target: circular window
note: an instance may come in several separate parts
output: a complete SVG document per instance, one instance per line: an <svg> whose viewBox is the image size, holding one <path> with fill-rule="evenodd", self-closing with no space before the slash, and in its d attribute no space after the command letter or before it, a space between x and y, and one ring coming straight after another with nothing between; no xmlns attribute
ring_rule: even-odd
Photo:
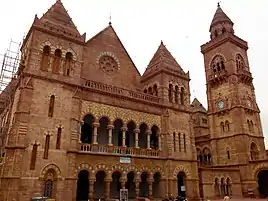
<svg viewBox="0 0 268 201"><path fill-rule="evenodd" d="M99 64L101 69L106 72L113 72L117 70L118 69L118 65L117 63L112 57L108 56L102 56L99 60Z"/></svg>

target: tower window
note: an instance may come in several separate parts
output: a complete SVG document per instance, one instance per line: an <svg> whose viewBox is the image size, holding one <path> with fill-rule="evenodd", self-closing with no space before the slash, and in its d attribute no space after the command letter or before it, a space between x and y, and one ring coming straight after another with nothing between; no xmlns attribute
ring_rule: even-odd
<svg viewBox="0 0 268 201"><path fill-rule="evenodd" d="M169 84L169 89L168 94L169 98L169 102L172 102L173 96L172 95L173 89L173 85L171 84Z"/></svg>
<svg viewBox="0 0 268 201"><path fill-rule="evenodd" d="M230 153L228 149L227 152L227 158L230 159Z"/></svg>
<svg viewBox="0 0 268 201"><path fill-rule="evenodd" d="M61 137L62 129L63 128L59 127L57 133L57 138L56 145L56 149L60 149L61 143Z"/></svg>
<svg viewBox="0 0 268 201"><path fill-rule="evenodd" d="M49 148L50 140L50 135L46 135L45 143L44 152L44 157L42 158L47 159L48 159Z"/></svg>
<svg viewBox="0 0 268 201"><path fill-rule="evenodd" d="M244 69L245 63L244 65L244 61L241 55L239 54L237 54L236 59L236 66L238 70L240 69Z"/></svg>
<svg viewBox="0 0 268 201"><path fill-rule="evenodd" d="M214 73L217 73L222 71L225 70L225 65L223 57L219 55L217 55L217 57L216 55L212 61L211 66Z"/></svg>
<svg viewBox="0 0 268 201"><path fill-rule="evenodd" d="M34 170L35 168L36 161L37 157L37 150L38 146L39 145L35 144L33 146L31 157L30 166L30 170Z"/></svg>
<svg viewBox="0 0 268 201"><path fill-rule="evenodd" d="M41 65L40 69L46 71L48 70L50 57L50 51L51 51L49 46L45 46L43 49L42 57L41 61Z"/></svg>
<svg viewBox="0 0 268 201"><path fill-rule="evenodd" d="M65 58L65 75L69 76L70 75L72 60L73 62L73 56L71 52L67 52Z"/></svg>
<svg viewBox="0 0 268 201"><path fill-rule="evenodd" d="M61 61L61 57L62 53L60 49L56 49L55 51L52 67L52 72L55 73L59 73Z"/></svg>
<svg viewBox="0 0 268 201"><path fill-rule="evenodd" d="M53 95L51 95L49 105L48 117L53 117L54 110L55 96Z"/></svg>

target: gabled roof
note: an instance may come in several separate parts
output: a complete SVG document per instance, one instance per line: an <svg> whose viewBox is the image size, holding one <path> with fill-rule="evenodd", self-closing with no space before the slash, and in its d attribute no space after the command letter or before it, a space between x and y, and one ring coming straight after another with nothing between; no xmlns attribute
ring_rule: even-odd
<svg viewBox="0 0 268 201"><path fill-rule="evenodd" d="M207 113L207 111L200 102L197 98L194 98L194 99L191 105L193 106L193 112L198 112Z"/></svg>
<svg viewBox="0 0 268 201"><path fill-rule="evenodd" d="M186 74L185 73L181 67L169 51L164 44L162 40L158 48L146 69L144 73L144 76L147 72L146 71L151 70L151 68L157 67L161 65L161 67L168 67L175 70L176 71L178 71L184 74Z"/></svg>
<svg viewBox="0 0 268 201"><path fill-rule="evenodd" d="M219 2L218 5L218 6L213 18L210 26L210 31L212 27L213 26L219 23L226 22L230 23L232 25L234 24L231 20L224 12L220 6Z"/></svg>
<svg viewBox="0 0 268 201"><path fill-rule="evenodd" d="M113 33L116 38L126 54L132 64L135 68L139 76L140 76L140 73L135 64L131 58L123 44L117 34L113 27L111 22L109 22L109 25L98 33L91 38L86 42L87 45L92 41L95 39L96 39L100 36L107 33L107 34L112 33Z"/></svg>
<svg viewBox="0 0 268 201"><path fill-rule="evenodd" d="M56 26L59 26L67 31L71 32L74 34L80 35L80 34L72 20L67 11L60 0L57 0L48 10L40 19L41 22L46 23L50 23Z"/></svg>

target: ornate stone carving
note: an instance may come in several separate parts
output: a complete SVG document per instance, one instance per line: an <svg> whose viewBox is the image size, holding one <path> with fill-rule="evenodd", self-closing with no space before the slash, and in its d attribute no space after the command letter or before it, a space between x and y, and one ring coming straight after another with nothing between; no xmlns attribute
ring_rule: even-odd
<svg viewBox="0 0 268 201"><path fill-rule="evenodd" d="M104 55L105 56L102 56L99 60L99 66L104 72L108 72L108 73L117 71L118 69L118 65L117 63L112 57Z"/></svg>
<svg viewBox="0 0 268 201"><path fill-rule="evenodd" d="M82 109L81 120L83 119L85 115L90 113L91 114L95 116L96 120L104 116L106 116L110 119L111 123L117 119L122 119L124 123L130 122L131 120L135 122L138 125L145 123L150 127L154 125L156 125L161 131L161 117L157 115L140 112L128 109L121 108L103 104L91 102L89 101L83 101L82 104Z"/></svg>

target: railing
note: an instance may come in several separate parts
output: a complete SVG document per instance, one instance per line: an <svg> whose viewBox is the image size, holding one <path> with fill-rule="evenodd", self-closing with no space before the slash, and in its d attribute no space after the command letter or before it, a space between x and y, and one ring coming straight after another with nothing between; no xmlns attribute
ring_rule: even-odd
<svg viewBox="0 0 268 201"><path fill-rule="evenodd" d="M209 80L212 80L220 78L226 75L227 75L227 71L226 70L222 70L220 71L215 73L209 76Z"/></svg>
<svg viewBox="0 0 268 201"><path fill-rule="evenodd" d="M124 96L129 97L136 99L144 100L149 102L158 103L160 102L160 98L152 95L147 94L140 92L131 91L126 89L121 88L110 85L105 84L93 81L88 80L87 82L86 80L85 86L90 88L99 90Z"/></svg>
<svg viewBox="0 0 268 201"><path fill-rule="evenodd" d="M250 72L246 70L242 69L238 69L237 72L237 73L245 76L252 77Z"/></svg>
<svg viewBox="0 0 268 201"><path fill-rule="evenodd" d="M79 146L79 150L80 152L93 153L101 154L114 155L128 155L132 156L151 157L159 157L161 152L160 150L148 149L144 149L132 147L123 147L113 146L94 144L85 144L81 143Z"/></svg>

